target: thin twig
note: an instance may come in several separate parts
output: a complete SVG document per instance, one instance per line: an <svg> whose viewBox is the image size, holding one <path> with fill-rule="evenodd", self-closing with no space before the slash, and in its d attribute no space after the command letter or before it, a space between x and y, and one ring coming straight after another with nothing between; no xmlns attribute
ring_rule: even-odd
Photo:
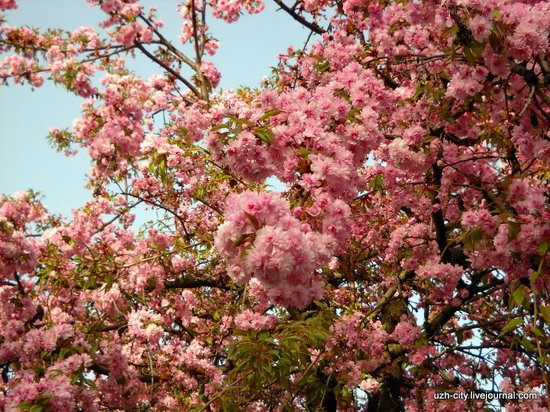
<svg viewBox="0 0 550 412"><path fill-rule="evenodd" d="M150 52L140 43L135 43L135 46L141 50L144 54L156 63L162 67L176 78L186 85L196 96L200 98L202 96L199 92L189 81L184 78L172 68L168 65L164 63Z"/></svg>
<svg viewBox="0 0 550 412"><path fill-rule="evenodd" d="M282 0L274 0L277 5L291 16L292 18L311 30L316 33L321 35L325 33L326 31L314 22L310 22L300 15L294 10L290 7L285 4Z"/></svg>

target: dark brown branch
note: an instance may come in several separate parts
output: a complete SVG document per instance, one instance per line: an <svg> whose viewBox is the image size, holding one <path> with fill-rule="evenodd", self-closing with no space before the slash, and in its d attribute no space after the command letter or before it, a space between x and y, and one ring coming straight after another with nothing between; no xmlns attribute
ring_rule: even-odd
<svg viewBox="0 0 550 412"><path fill-rule="evenodd" d="M141 51L150 59L162 67L173 76L177 79L184 83L192 92L196 96L200 98L201 96L200 92L187 80L178 73L168 65L164 63L150 52L141 44L135 42L135 46Z"/></svg>
<svg viewBox="0 0 550 412"><path fill-rule="evenodd" d="M121 321L113 324L100 325L100 326L93 328L93 331L101 332L105 332L117 330L123 328L127 326L127 322L125 321Z"/></svg>
<svg viewBox="0 0 550 412"><path fill-rule="evenodd" d="M401 86L398 82L391 78L389 74L377 68L375 68L375 72L380 76L381 76L383 81L386 86L394 90Z"/></svg>
<svg viewBox="0 0 550 412"><path fill-rule="evenodd" d="M93 371L99 374L104 375L109 375L110 371L108 367L102 364L95 362L94 362L90 368ZM157 376L144 374L142 373L138 373L138 379L143 382L146 383L150 383L153 381L158 381L159 378Z"/></svg>
<svg viewBox="0 0 550 412"><path fill-rule="evenodd" d="M164 285L166 289L187 289L204 287L208 287L228 290L230 288L222 282L209 279L196 279L181 277L175 280L170 280L165 282Z"/></svg>
<svg viewBox="0 0 550 412"><path fill-rule="evenodd" d="M461 138L453 134L446 132L442 132L441 135L442 138L458 146L468 147L478 143L479 141L476 139L465 138Z"/></svg>
<svg viewBox="0 0 550 412"><path fill-rule="evenodd" d="M377 313L393 298L395 294L398 290L398 285L394 285L388 289L384 295L376 305L376 307L369 312L365 317L365 319L369 318L373 316ZM404 282L414 277L415 273L414 271L403 271L399 276L397 280L399 282Z"/></svg>
<svg viewBox="0 0 550 412"><path fill-rule="evenodd" d="M462 308L464 304L468 303L474 300L478 292L483 292L490 289L495 286L498 286L504 283L504 279L496 279L489 285L480 288L478 285L481 280L486 273L481 273L473 276L471 283L466 289L468 293L466 297L462 298L463 297L458 298L459 303L450 303L443 308L425 327L426 337L431 338L437 334L443 327L454 315L458 311Z"/></svg>
<svg viewBox="0 0 550 412"><path fill-rule="evenodd" d="M162 34L151 21L141 14L140 13L139 18L143 20L146 24L155 34L158 37L160 44L164 46L182 61L186 64L191 68L196 71L198 65L178 50L169 40L165 38Z"/></svg>
<svg viewBox="0 0 550 412"><path fill-rule="evenodd" d="M525 62L521 64L516 63L512 60L510 63L510 71L523 77L526 83L535 87L538 83L538 78L534 71L527 69L527 65Z"/></svg>
<svg viewBox="0 0 550 412"><path fill-rule="evenodd" d="M179 216L176 212L160 203L158 203L138 195L136 195L130 192L126 192L122 190L121 189L121 194L123 195L132 197L144 202L155 207L157 207L169 213L175 217L182 226L186 232L185 225L185 223L180 215ZM188 235L187 233L185 234Z"/></svg>
<svg viewBox="0 0 550 412"><path fill-rule="evenodd" d="M428 183L436 187L432 190L432 204L437 208L432 214L432 219L436 234L436 240L439 250L442 255L442 261L449 263L449 257L446 228L444 221L444 216L440 206L440 201L438 197L442 176L442 169L438 166L436 161L432 166L432 175L428 179Z"/></svg>
<svg viewBox="0 0 550 412"><path fill-rule="evenodd" d="M193 32L195 51L196 56L197 72L198 77L200 81L200 86L203 99L208 100L208 93L206 85L206 80L202 72L201 67L201 63L202 55L199 44L199 37L197 25L197 15L195 5L195 1L193 0L190 2L191 6L192 18Z"/></svg>
<svg viewBox="0 0 550 412"><path fill-rule="evenodd" d="M119 219L120 219L123 214L142 203L145 200L139 199L137 202L131 205L120 213L114 216L113 218L106 222L99 228L95 231L94 232L92 236L97 234L101 232L106 228Z"/></svg>
<svg viewBox="0 0 550 412"><path fill-rule="evenodd" d="M14 277L16 281L18 288L19 292L24 296L26 296L26 292L22 284L18 273L16 272L14 272Z"/></svg>
<svg viewBox="0 0 550 412"><path fill-rule="evenodd" d="M316 33L321 35L326 32L326 31L314 22L310 22L300 15L294 10L290 7L285 4L282 0L274 0L277 5L291 16L295 20L312 31Z"/></svg>

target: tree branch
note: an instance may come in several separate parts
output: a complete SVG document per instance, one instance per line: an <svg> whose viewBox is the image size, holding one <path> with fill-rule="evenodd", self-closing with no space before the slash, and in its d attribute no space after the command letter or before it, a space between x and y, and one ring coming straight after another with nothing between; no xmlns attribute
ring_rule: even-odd
<svg viewBox="0 0 550 412"><path fill-rule="evenodd" d="M228 286L221 282L209 279L191 279L193 278L180 277L179 279L166 281L164 285L166 289L187 289L204 287L208 287L228 290L230 289Z"/></svg>
<svg viewBox="0 0 550 412"><path fill-rule="evenodd" d="M292 8L288 6L281 0L274 0L277 5L291 16L295 20L312 31L320 35L326 32L326 31L314 22L310 22L300 15Z"/></svg>
<svg viewBox="0 0 550 412"><path fill-rule="evenodd" d="M150 52L141 44L135 42L135 46L141 51L149 58L162 67L171 74L177 79L184 83L192 92L197 97L201 98L201 94L189 81L184 78L178 73L168 65L164 63Z"/></svg>
<svg viewBox="0 0 550 412"><path fill-rule="evenodd" d="M111 373L110 372L109 368L105 365L95 362L94 362L90 368L93 371L99 374L104 375L108 375ZM150 383L154 380L158 381L159 378L157 376L140 373L137 374L139 380L142 382L146 383Z"/></svg>

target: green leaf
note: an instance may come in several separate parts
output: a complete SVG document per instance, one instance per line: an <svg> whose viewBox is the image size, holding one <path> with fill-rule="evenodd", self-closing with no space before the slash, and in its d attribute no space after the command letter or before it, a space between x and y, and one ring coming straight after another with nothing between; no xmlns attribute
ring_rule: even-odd
<svg viewBox="0 0 550 412"><path fill-rule="evenodd" d="M498 34L493 30L490 34L489 37L489 43L491 47L494 51L498 52L503 49L503 45L502 40Z"/></svg>
<svg viewBox="0 0 550 412"><path fill-rule="evenodd" d="M160 178L164 180L166 177L167 162L165 157L162 157L162 158L157 167L157 174Z"/></svg>
<svg viewBox="0 0 550 412"><path fill-rule="evenodd" d="M480 43L476 41L473 41L470 45L472 52L472 54L476 57L480 58L485 48L485 43Z"/></svg>
<svg viewBox="0 0 550 412"><path fill-rule="evenodd" d="M212 127L211 129L212 131L216 131L224 128L228 128L228 126L225 122L225 124L218 124Z"/></svg>
<svg viewBox="0 0 550 412"><path fill-rule="evenodd" d="M274 133L269 129L264 128L260 128L256 130L256 135L260 140L268 145L272 144L275 138Z"/></svg>
<svg viewBox="0 0 550 412"><path fill-rule="evenodd" d="M267 112L263 115L261 116L260 120L264 121L270 117L275 116L283 112L282 111L282 110L275 108L277 109L273 109Z"/></svg>
<svg viewBox="0 0 550 412"><path fill-rule="evenodd" d="M546 323L546 324L550 325L550 306L541 306L540 305L539 310L543 317Z"/></svg>
<svg viewBox="0 0 550 412"><path fill-rule="evenodd" d="M329 70L330 70L330 64L328 61L322 60L315 64L314 63L313 69L318 72L321 73L323 73Z"/></svg>
<svg viewBox="0 0 550 412"><path fill-rule="evenodd" d="M466 46L464 48L464 57L468 65L473 66L476 64L474 55L471 48Z"/></svg>
<svg viewBox="0 0 550 412"><path fill-rule="evenodd" d="M277 345L277 343L274 339L270 337L266 337L264 340L265 343L268 343L272 345Z"/></svg>
<svg viewBox="0 0 550 412"><path fill-rule="evenodd" d="M478 228L475 228L465 233L463 242L465 247L469 250L471 251L475 250L476 246L480 241L482 239L483 233L482 229Z"/></svg>
<svg viewBox="0 0 550 412"><path fill-rule="evenodd" d="M545 338L545 336L543 332L536 326L531 326L530 330L534 333L533 334L541 338Z"/></svg>
<svg viewBox="0 0 550 412"><path fill-rule="evenodd" d="M66 347L62 347L64 348L61 348L59 356L62 359L64 359L69 356L72 352L71 348Z"/></svg>
<svg viewBox="0 0 550 412"><path fill-rule="evenodd" d="M307 148L303 147L300 147L294 150L302 157L306 159L307 159L310 153L310 152Z"/></svg>
<svg viewBox="0 0 550 412"><path fill-rule="evenodd" d="M523 319L518 317L510 320L504 327L498 337L502 336L511 331L521 324L523 324Z"/></svg>
<svg viewBox="0 0 550 412"><path fill-rule="evenodd" d="M357 116L361 113L361 109L356 107L352 107L349 111L346 117L348 121L356 123L360 121L357 118Z"/></svg>
<svg viewBox="0 0 550 412"><path fill-rule="evenodd" d="M536 349L535 347L528 339L524 338L521 341L521 345L530 352L534 352Z"/></svg>
<svg viewBox="0 0 550 412"><path fill-rule="evenodd" d="M548 252L549 248L549 243L545 242L541 244L540 244L538 248L539 253L541 256L545 256Z"/></svg>
<svg viewBox="0 0 550 412"><path fill-rule="evenodd" d="M418 88L417 89L415 93L411 99L415 102L419 100L422 96L425 93L426 89L424 85L420 85L416 87Z"/></svg>
<svg viewBox="0 0 550 412"><path fill-rule="evenodd" d="M521 306L525 298L525 289L521 284L519 287L515 289L512 295L518 306Z"/></svg>
<svg viewBox="0 0 550 412"><path fill-rule="evenodd" d="M239 118L235 116L231 115L226 116L237 124L241 126L244 125L252 126L252 122L250 120L243 118Z"/></svg>
<svg viewBox="0 0 550 412"><path fill-rule="evenodd" d="M384 176L381 174L377 174L374 178L374 179L369 182L369 187L374 190L378 192L383 192L385 189L384 180Z"/></svg>
<svg viewBox="0 0 550 412"><path fill-rule="evenodd" d="M253 215L247 212L244 212L247 217L251 222L255 229L257 230L259 229L261 225L258 219Z"/></svg>
<svg viewBox="0 0 550 412"><path fill-rule="evenodd" d="M540 275L541 274L537 271L534 271L529 277L531 287L532 286L535 284L538 279Z"/></svg>
<svg viewBox="0 0 550 412"><path fill-rule="evenodd" d="M232 248L235 248L243 244L250 236L250 234L244 234L232 243Z"/></svg>
<svg viewBox="0 0 550 412"><path fill-rule="evenodd" d="M509 241L514 240L517 236L520 230L520 224L516 222L510 221L508 223L508 239Z"/></svg>

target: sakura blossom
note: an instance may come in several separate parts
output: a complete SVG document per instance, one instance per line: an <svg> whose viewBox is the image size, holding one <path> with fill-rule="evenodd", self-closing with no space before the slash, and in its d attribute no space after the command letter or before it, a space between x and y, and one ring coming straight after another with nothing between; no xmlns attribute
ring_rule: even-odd
<svg viewBox="0 0 550 412"><path fill-rule="evenodd" d="M295 4L274 0L281 14L303 28L304 37L273 58L273 70L259 86L222 90L224 72L216 63L227 39L210 28L212 18L237 25L270 7L257 0L185 0L172 7L180 26L170 32L149 2L134 0L87 0L103 16L95 26L51 31L10 23L19 11L15 0L0 0L0 81L3 87L29 86L38 94L50 83L81 99L80 114L70 125L51 125L48 138L54 149L68 156L80 152L90 158L87 186L91 199L65 216L48 212L47 200L32 190L0 196L0 409L10 411L222 411L427 411L497 410L548 411L550 217L548 187L550 152L550 2L535 0L302 1ZM487 399L439 399L439 394L489 392L535 393L530 399L512 399L497 405ZM133 68L134 59L144 59L156 70L146 75Z"/></svg>

